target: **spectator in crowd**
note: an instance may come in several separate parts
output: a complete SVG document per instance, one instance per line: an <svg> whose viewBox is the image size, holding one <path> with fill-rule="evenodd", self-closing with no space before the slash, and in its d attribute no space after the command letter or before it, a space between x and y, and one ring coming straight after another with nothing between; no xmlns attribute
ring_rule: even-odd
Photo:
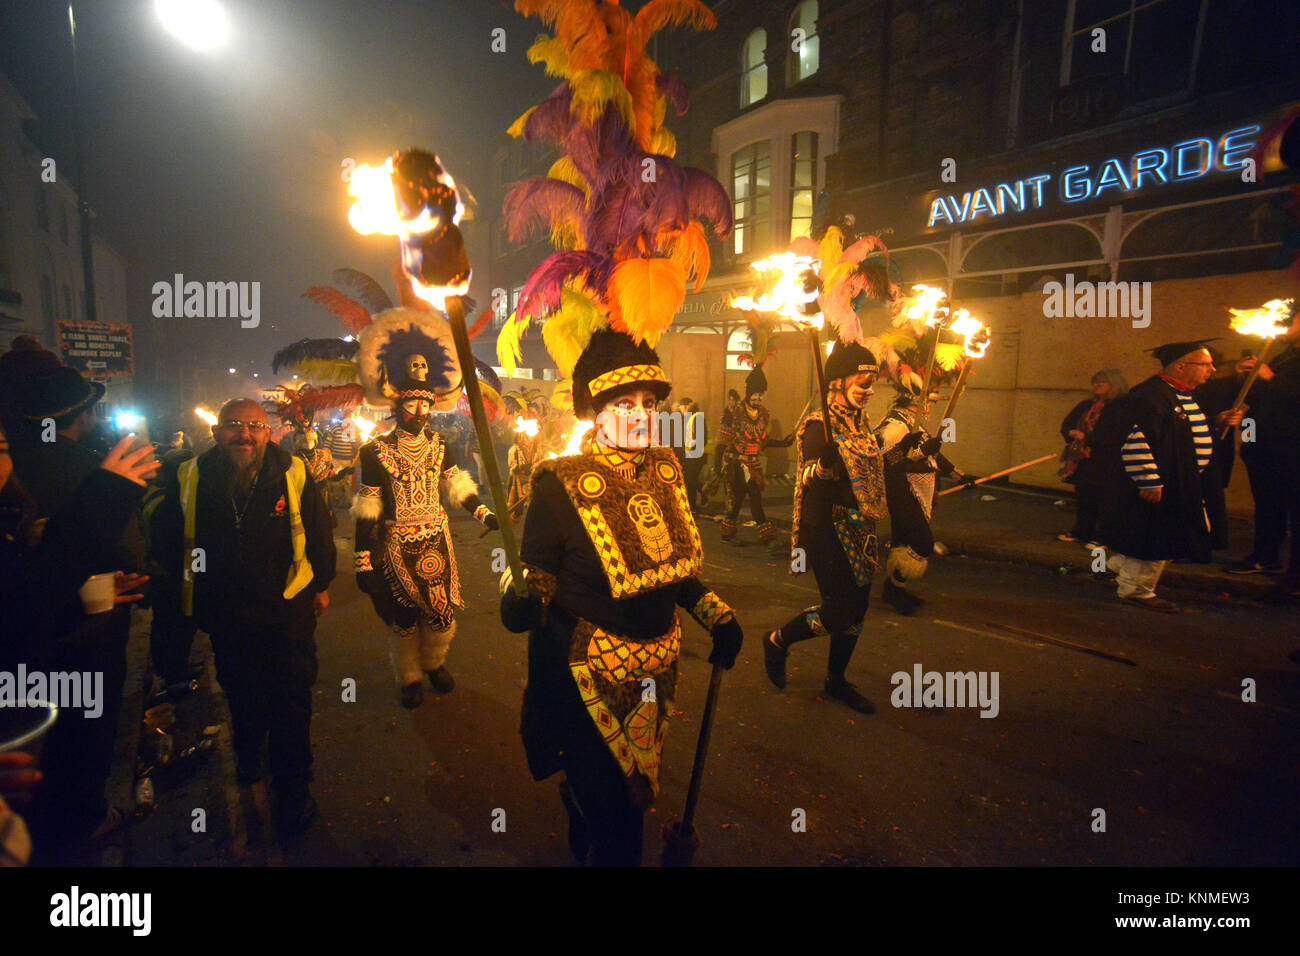
<svg viewBox="0 0 1300 956"><path fill-rule="evenodd" d="M1102 490L1101 478L1088 446L1088 439L1106 405L1124 395L1128 389L1126 381L1117 369L1110 369L1096 372L1091 381L1092 397L1079 402L1063 420L1060 431L1067 444L1062 454L1059 472L1061 480L1075 484L1077 499L1076 523L1070 532L1058 535L1059 540L1067 542L1084 542L1086 547L1096 547L1096 524L1100 507Z"/></svg>
<svg viewBox="0 0 1300 956"><path fill-rule="evenodd" d="M236 399L224 405L213 428L217 446L181 467L155 517L155 550L165 565L183 570L197 551L203 552L204 570L181 582L181 607L211 637L218 677L229 701L238 783L245 788L260 784L265 775L264 757L268 755L277 826L288 836L307 829L318 811L311 793L311 688L317 677L315 618L329 606L328 586L334 576L336 556L329 516L302 460L269 443L270 429L264 409L252 399Z"/></svg>

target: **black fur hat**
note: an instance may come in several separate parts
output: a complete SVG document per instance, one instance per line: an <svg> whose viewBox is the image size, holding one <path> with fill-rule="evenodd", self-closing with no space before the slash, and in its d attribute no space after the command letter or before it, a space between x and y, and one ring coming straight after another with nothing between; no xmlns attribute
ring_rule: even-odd
<svg viewBox="0 0 1300 956"><path fill-rule="evenodd" d="M572 375L574 410L579 418L593 418L601 407L619 392L637 388L649 389L661 401L667 397L671 387L663 372L657 352L644 341L639 344L626 334L606 328L596 331L575 364Z"/></svg>
<svg viewBox="0 0 1300 956"><path fill-rule="evenodd" d="M837 341L825 364L825 377L828 383L861 372L879 373L880 368L878 360L873 352L860 344Z"/></svg>
<svg viewBox="0 0 1300 956"><path fill-rule="evenodd" d="M755 394L765 393L768 389L768 384L766 376L761 367L756 366L748 375L745 383L746 399Z"/></svg>

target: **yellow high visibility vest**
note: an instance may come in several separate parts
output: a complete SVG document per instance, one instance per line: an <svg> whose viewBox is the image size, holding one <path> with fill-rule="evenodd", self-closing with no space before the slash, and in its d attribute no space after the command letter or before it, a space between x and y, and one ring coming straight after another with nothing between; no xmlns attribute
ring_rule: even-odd
<svg viewBox="0 0 1300 956"><path fill-rule="evenodd" d="M314 577L314 571L305 554L306 537L301 515L301 498L306 482L306 471L303 461L297 456L292 456L289 469L286 474L287 502L290 518L292 562L283 596L287 600L300 593ZM184 533L182 591L183 614L188 617L193 615L193 592L194 586L192 565L195 547L197 486L199 477L196 456L181 464L178 473L180 488L180 500L184 518Z"/></svg>

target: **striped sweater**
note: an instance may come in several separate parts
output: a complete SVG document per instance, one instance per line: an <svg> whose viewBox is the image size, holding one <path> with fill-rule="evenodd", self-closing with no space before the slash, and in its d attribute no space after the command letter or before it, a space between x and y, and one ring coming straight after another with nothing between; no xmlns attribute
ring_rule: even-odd
<svg viewBox="0 0 1300 956"><path fill-rule="evenodd" d="M1130 432L1122 449L1122 458L1127 475L1141 488L1161 487L1163 483L1146 437L1140 429L1136 427ZM1199 471L1204 471L1212 457L1214 441L1206 417L1190 392L1173 386L1177 401L1191 426Z"/></svg>

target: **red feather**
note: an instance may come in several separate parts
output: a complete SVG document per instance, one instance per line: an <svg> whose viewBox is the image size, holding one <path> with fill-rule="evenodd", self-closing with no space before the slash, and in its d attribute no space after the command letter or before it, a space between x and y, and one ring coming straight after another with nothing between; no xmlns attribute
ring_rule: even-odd
<svg viewBox="0 0 1300 956"><path fill-rule="evenodd" d="M494 313L490 308L482 313L468 330L468 338L472 340L479 335L488 324Z"/></svg>
<svg viewBox="0 0 1300 956"><path fill-rule="evenodd" d="M338 317L352 334L358 334L372 322L371 315L360 303L331 287L313 286L304 292L301 296L322 304Z"/></svg>

